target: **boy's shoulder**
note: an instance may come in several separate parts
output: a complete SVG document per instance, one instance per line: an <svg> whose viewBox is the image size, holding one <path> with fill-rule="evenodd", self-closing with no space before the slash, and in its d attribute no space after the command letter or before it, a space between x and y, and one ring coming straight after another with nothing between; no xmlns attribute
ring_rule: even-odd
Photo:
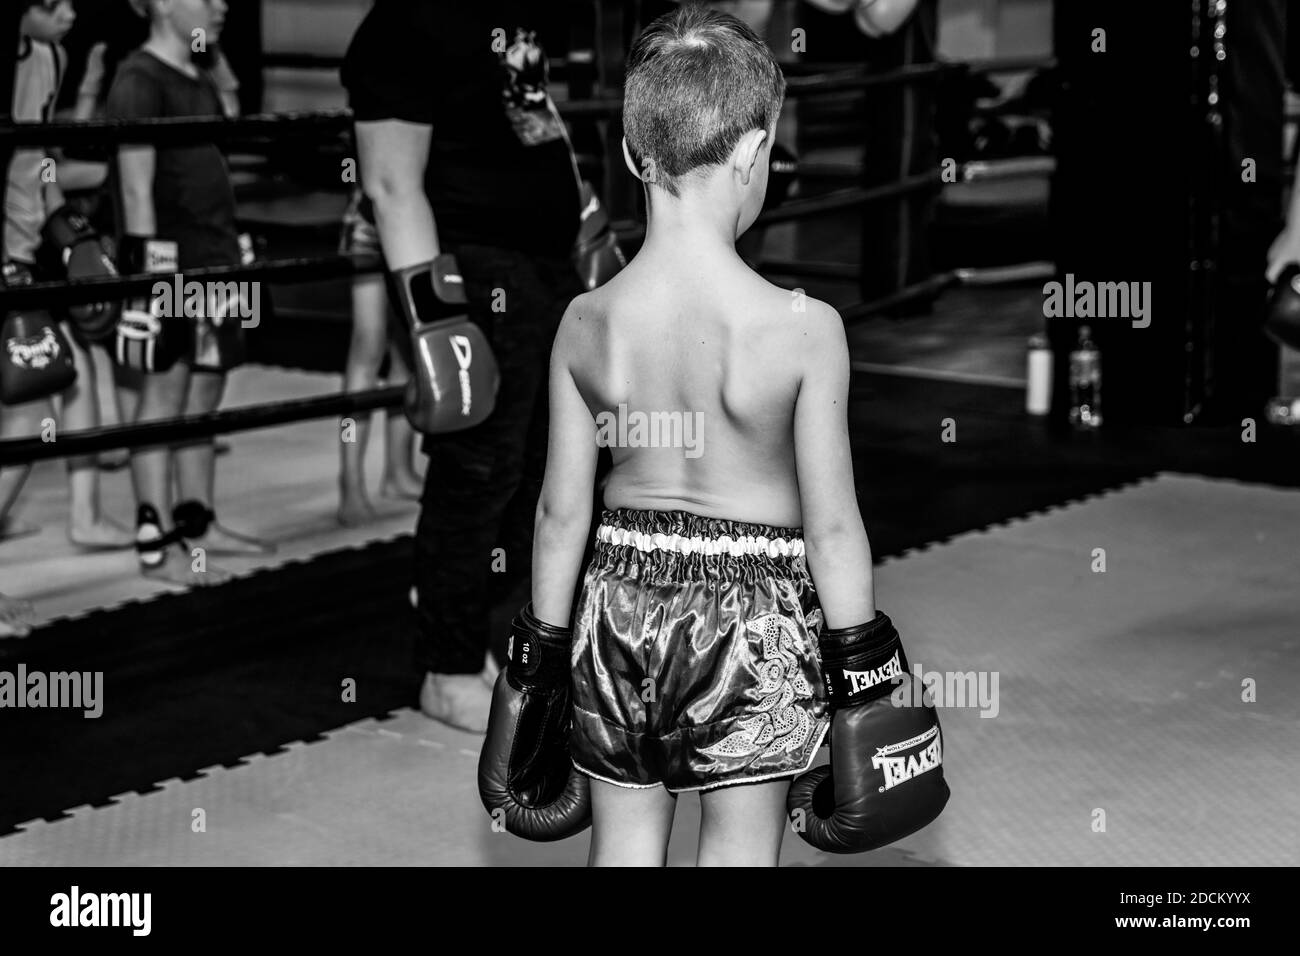
<svg viewBox="0 0 1300 956"><path fill-rule="evenodd" d="M582 350L585 345L591 342L608 316L607 296L599 295L605 287L581 293L570 301L561 318L556 334L554 349L556 353L572 357Z"/></svg>
<svg viewBox="0 0 1300 956"><path fill-rule="evenodd" d="M774 347L782 349L795 348L799 350L810 349L817 352L836 347L844 338L843 322L838 311L828 303L811 296L802 288L784 288L774 284L755 273L750 273L752 281L746 282L746 294L741 305L763 321L765 334L770 336Z"/></svg>
<svg viewBox="0 0 1300 956"><path fill-rule="evenodd" d="M137 89L143 86L151 87L163 87L165 78L160 69L161 65L154 57L140 49L136 49L127 54L117 65L113 73L111 90L116 90L120 94L123 89Z"/></svg>
<svg viewBox="0 0 1300 956"><path fill-rule="evenodd" d="M162 64L153 56L140 47L126 54L118 64L115 70L115 76L120 76L124 74L143 74L152 77L161 76Z"/></svg>

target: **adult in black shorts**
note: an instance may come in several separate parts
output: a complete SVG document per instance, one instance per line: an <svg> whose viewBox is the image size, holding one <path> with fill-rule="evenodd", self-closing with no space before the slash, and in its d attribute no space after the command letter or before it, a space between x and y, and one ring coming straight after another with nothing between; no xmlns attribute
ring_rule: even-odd
<svg viewBox="0 0 1300 956"><path fill-rule="evenodd" d="M470 4L423 0L377 0L350 43L342 73L356 121L361 183L372 203L387 267L394 271L419 265L446 251L458 257L471 319L483 329L496 354L502 377L495 410L481 426L425 440L429 460L415 542L419 666L426 674L420 701L425 714L468 730L485 730L495 669L488 653L490 594L500 593L502 577L526 572L545 441L545 393L548 356L555 329L569 300L581 292L570 255L580 221L577 173L566 131L546 91L547 63L539 31L559 6L548 0L477 0Z"/></svg>

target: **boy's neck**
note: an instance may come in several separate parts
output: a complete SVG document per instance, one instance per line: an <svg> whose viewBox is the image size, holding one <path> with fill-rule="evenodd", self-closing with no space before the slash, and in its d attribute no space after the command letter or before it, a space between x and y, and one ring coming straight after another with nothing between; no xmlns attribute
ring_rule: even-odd
<svg viewBox="0 0 1300 956"><path fill-rule="evenodd" d="M655 196L651 202L645 239L642 246L642 252L694 257L712 255L735 256L736 228L736 213L726 209L724 203L704 192L692 192L675 200L662 194Z"/></svg>
<svg viewBox="0 0 1300 956"><path fill-rule="evenodd" d="M155 56L182 72L192 75L197 74L197 68L192 61L188 44L173 32L154 30L145 44L145 48Z"/></svg>

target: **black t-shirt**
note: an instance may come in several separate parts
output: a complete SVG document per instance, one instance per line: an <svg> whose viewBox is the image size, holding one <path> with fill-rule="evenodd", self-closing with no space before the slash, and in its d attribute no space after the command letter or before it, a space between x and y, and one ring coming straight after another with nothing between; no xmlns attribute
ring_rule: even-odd
<svg viewBox="0 0 1300 956"><path fill-rule="evenodd" d="M442 244L481 243L551 255L568 255L577 234L579 216L577 176L566 130L546 91L547 61L536 30L551 0L469 0L377 0L349 45L341 74L356 121L395 119L433 126L425 183Z"/></svg>
<svg viewBox="0 0 1300 956"><path fill-rule="evenodd" d="M178 242L179 269L240 264L235 198L225 159L216 143L198 143L187 146L157 146L153 191L157 237ZM138 119L168 117L220 117L225 114L214 82L203 72L192 78L142 49L126 57L118 68L106 104L106 116L117 119Z"/></svg>

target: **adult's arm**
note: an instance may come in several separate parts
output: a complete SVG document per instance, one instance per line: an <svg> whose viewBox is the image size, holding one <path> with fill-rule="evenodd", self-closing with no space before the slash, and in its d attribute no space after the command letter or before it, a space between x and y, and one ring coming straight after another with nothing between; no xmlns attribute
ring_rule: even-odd
<svg viewBox="0 0 1300 956"><path fill-rule="evenodd" d="M349 44L341 75L354 116L361 186L373 205L377 228L389 270L400 270L428 262L441 251L435 219L424 188L424 173L427 165L440 86L437 73L437 57L441 41L436 17L425 4L379 0L366 15Z"/></svg>
<svg viewBox="0 0 1300 956"><path fill-rule="evenodd" d="M373 204L376 224L388 267L397 270L427 262L440 252L434 215L424 189L424 172L428 157L432 133L430 125L395 119L374 120L355 123L363 190Z"/></svg>

